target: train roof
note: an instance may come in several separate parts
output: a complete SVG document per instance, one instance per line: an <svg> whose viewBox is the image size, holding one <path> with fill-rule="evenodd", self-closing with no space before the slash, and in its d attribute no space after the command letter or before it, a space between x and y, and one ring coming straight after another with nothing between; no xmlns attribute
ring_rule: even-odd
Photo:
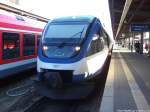
<svg viewBox="0 0 150 112"><path fill-rule="evenodd" d="M69 17L64 17L56 18L50 21L52 23L65 22L83 22L90 23L97 17L91 16L67 16Z"/></svg>
<svg viewBox="0 0 150 112"><path fill-rule="evenodd" d="M35 20L25 17L18 15L16 15L12 13L7 12L0 10L0 19L1 17L0 22L0 28L8 29L12 29L25 30L38 32L42 32L42 30L44 27L46 23L45 24L42 22Z"/></svg>

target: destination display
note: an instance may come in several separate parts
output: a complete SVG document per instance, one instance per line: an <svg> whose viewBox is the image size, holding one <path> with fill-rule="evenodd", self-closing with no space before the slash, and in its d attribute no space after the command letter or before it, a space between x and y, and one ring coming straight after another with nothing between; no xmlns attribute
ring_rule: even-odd
<svg viewBox="0 0 150 112"><path fill-rule="evenodd" d="M131 32L146 32L150 31L150 24L131 24L130 27Z"/></svg>

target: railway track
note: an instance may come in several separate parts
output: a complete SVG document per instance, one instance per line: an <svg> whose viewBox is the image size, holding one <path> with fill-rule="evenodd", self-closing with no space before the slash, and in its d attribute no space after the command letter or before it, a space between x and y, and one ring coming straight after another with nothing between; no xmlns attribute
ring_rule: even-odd
<svg viewBox="0 0 150 112"><path fill-rule="evenodd" d="M66 107L66 103L64 100L63 105L62 103L60 107L60 101L58 105L58 103L55 102L57 101L51 101L53 100L43 97L39 98L36 102L33 103L23 110L23 112L46 112L51 111L55 109L55 112L59 111L58 112L60 111L63 112L63 110L67 110L64 108Z"/></svg>
<svg viewBox="0 0 150 112"><path fill-rule="evenodd" d="M59 101L61 100L54 101L46 98L42 98L33 104L26 108L23 112L99 112L101 100L101 95L100 97L96 97L93 99L77 100L64 101L66 100Z"/></svg>
<svg viewBox="0 0 150 112"><path fill-rule="evenodd" d="M88 97L84 99L76 100L54 100L38 95L34 89L21 96L20 97L18 101L8 109L4 112L37 112L99 112L99 109L101 101L103 90L103 84L99 84L98 88L100 88L94 92L93 91L92 97Z"/></svg>
<svg viewBox="0 0 150 112"><path fill-rule="evenodd" d="M31 105L22 112L80 112L78 108L79 106L80 108L80 103L83 101L71 101L73 100L67 101L64 100L60 101L53 101L49 99L42 97L44 98L39 99L38 101ZM89 111L81 111L84 112L91 112Z"/></svg>
<svg viewBox="0 0 150 112"><path fill-rule="evenodd" d="M19 99L19 100L5 111L2 112L99 112L102 96L105 83L106 76L102 78L102 80L97 86L98 89L97 89L94 91L93 92L91 96L93 96L85 99L75 100L54 100L41 96L36 92L35 88L32 88L30 91L23 95L17 98ZM107 74L105 71L104 74Z"/></svg>
<svg viewBox="0 0 150 112"><path fill-rule="evenodd" d="M106 76L105 78L104 76L98 85L97 84L97 89L94 90L91 96L93 97L88 97L84 99L76 100L54 100L41 96L36 92L35 88L33 88L25 94L17 98L19 99L19 100L9 108L8 107L6 111L2 111L5 112L99 112L102 96L105 83ZM103 73L106 74L108 73Z"/></svg>
<svg viewBox="0 0 150 112"><path fill-rule="evenodd" d="M93 96L95 97L87 97L86 99L74 100L53 100L45 97L41 97L39 98L34 102L22 111L25 112L99 112L99 110L101 102L103 91L103 86L102 88L101 86Z"/></svg>

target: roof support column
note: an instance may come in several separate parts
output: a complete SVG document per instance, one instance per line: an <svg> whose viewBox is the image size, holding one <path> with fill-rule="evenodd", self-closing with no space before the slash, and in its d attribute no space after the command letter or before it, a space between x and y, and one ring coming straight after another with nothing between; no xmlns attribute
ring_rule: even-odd
<svg viewBox="0 0 150 112"><path fill-rule="evenodd" d="M149 38L148 49L149 47L148 51L148 55L150 58L150 31L149 33Z"/></svg>
<svg viewBox="0 0 150 112"><path fill-rule="evenodd" d="M135 48L135 36L134 32L132 32L132 38L133 36L132 45L133 51Z"/></svg>
<svg viewBox="0 0 150 112"><path fill-rule="evenodd" d="M141 40L140 45L140 54L143 54L143 35L144 37L143 32L141 32L141 38L140 42Z"/></svg>
<svg viewBox="0 0 150 112"><path fill-rule="evenodd" d="M130 41L131 41L129 34L128 35L128 45L129 51L131 49L131 45Z"/></svg>

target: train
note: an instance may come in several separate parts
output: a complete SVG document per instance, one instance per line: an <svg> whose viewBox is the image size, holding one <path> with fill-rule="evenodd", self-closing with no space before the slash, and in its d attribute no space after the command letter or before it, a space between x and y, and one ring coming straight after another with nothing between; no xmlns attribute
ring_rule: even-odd
<svg viewBox="0 0 150 112"><path fill-rule="evenodd" d="M0 10L0 79L2 79L13 75L17 73L34 67L36 68L37 49L38 47L39 39L41 38L41 34L43 30L44 24L45 23L40 23L35 20L12 13L8 12L9 11Z"/></svg>
<svg viewBox="0 0 150 112"><path fill-rule="evenodd" d="M84 82L88 82L90 80L95 79L95 77L103 75L101 73L104 68L104 64L106 63L107 59L111 54L113 43L112 45L112 40L102 25L102 24L98 18L93 16L69 16L67 17L60 17L49 21L43 31L42 37L39 45L37 61L37 65L38 79L41 83L41 84L45 85L45 84L52 88L60 88L64 87L64 85Z"/></svg>

